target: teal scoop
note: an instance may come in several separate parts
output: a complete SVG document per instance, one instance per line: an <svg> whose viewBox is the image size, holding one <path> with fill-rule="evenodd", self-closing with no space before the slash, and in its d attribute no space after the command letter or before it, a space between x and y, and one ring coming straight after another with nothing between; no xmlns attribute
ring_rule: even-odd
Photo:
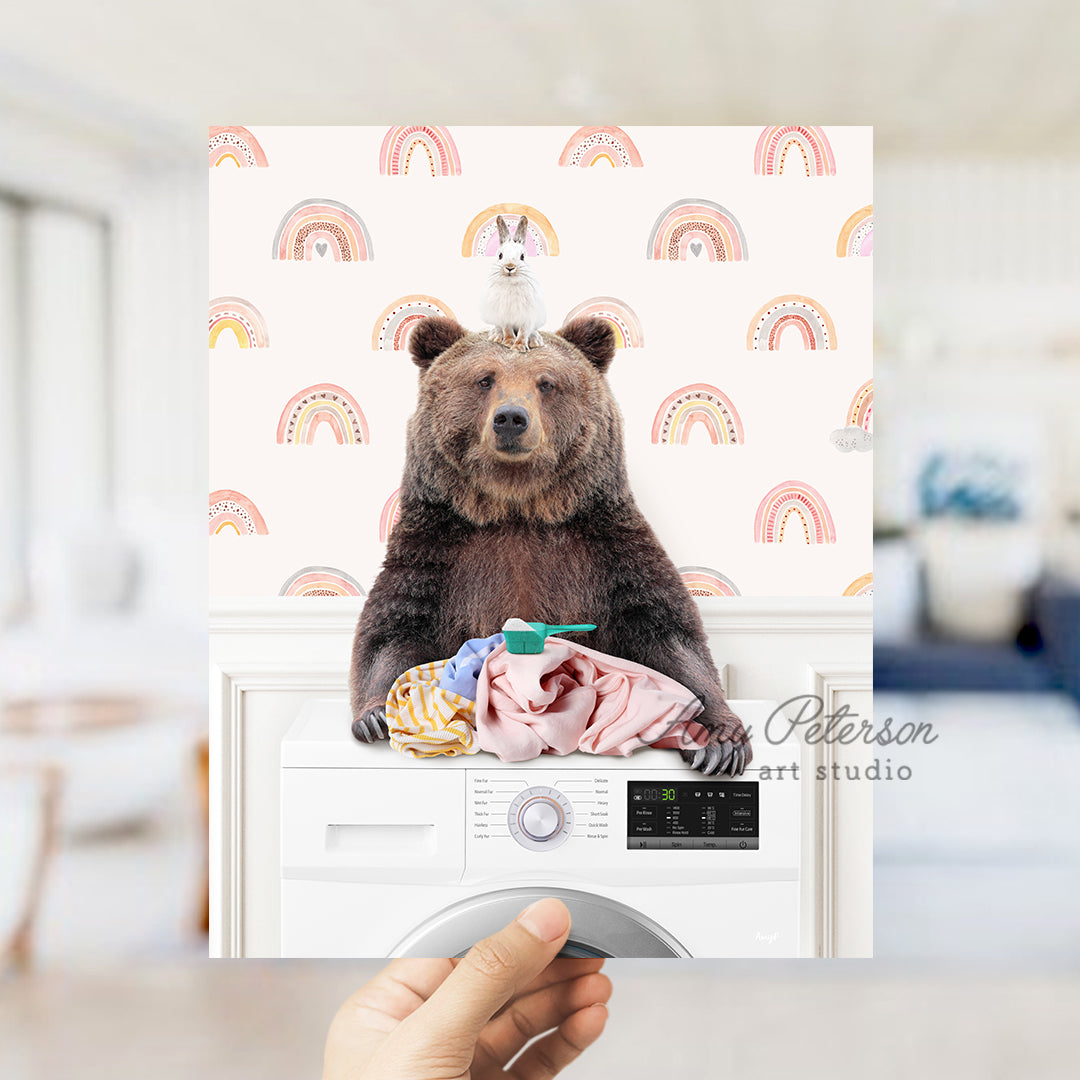
<svg viewBox="0 0 1080 1080"><path fill-rule="evenodd" d="M552 634L563 632L596 630L596 624L551 625L537 622L529 622L516 618L511 618L501 627L506 640L507 651L516 654L538 654L543 651L546 637Z"/></svg>

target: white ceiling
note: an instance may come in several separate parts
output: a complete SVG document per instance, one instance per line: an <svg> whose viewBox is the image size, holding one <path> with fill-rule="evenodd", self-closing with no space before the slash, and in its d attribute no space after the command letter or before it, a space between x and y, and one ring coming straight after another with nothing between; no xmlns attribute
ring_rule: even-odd
<svg viewBox="0 0 1080 1080"><path fill-rule="evenodd" d="M154 132L170 140L203 139L207 123L388 123L410 118L444 122L655 123L873 123L880 155L1080 153L1080 6L1068 0L916 0L886 5L879 0L636 0L458 0L451 4L404 0L179 0L168 3L140 0L8 0L1 20L0 96L71 116L138 142Z"/></svg>

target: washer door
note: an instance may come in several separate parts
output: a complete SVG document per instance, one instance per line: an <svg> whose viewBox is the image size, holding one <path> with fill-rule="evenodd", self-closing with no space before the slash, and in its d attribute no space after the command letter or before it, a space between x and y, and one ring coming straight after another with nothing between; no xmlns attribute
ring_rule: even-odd
<svg viewBox="0 0 1080 1080"><path fill-rule="evenodd" d="M570 911L572 922L570 938L559 956L628 958L647 957L689 957L690 953L666 930L639 912L617 901L578 891L554 888L524 887L483 894L447 907L423 923L396 945L390 955L397 957L461 957L479 940L493 933L510 922L533 901L547 897L559 898Z"/></svg>

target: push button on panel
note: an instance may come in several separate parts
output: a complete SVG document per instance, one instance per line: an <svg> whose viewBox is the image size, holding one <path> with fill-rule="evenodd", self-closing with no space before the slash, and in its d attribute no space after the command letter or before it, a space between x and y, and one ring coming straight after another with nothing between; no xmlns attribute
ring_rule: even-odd
<svg viewBox="0 0 1080 1080"><path fill-rule="evenodd" d="M563 815L558 805L546 799L538 798L525 804L519 814L519 821L525 834L534 840L541 841L547 840L559 832L563 823Z"/></svg>

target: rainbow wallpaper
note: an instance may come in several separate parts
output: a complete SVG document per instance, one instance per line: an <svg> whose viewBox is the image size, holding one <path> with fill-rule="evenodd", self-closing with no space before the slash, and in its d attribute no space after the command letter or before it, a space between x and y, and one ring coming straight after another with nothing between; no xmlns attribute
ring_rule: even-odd
<svg viewBox="0 0 1080 1080"><path fill-rule="evenodd" d="M250 302L238 297L220 297L210 301L209 326L209 348L214 349L222 332L227 331L233 336L239 348L246 349L267 348L270 343L269 335L265 321L256 307Z"/></svg>
<svg viewBox="0 0 1080 1080"><path fill-rule="evenodd" d="M398 298L390 304L380 313L372 332L372 349L401 351L406 348L406 340L409 332L417 321L432 315L457 319L449 306L435 298L420 294L415 294Z"/></svg>
<svg viewBox="0 0 1080 1080"><path fill-rule="evenodd" d="M643 163L641 156L630 136L619 127L581 127L569 138L560 155L558 165L588 169L600 165L614 168L641 167Z"/></svg>
<svg viewBox="0 0 1080 1080"><path fill-rule="evenodd" d="M873 205L868 205L856 211L847 218L839 233L836 246L837 257L870 257L873 252Z"/></svg>
<svg viewBox="0 0 1080 1080"><path fill-rule="evenodd" d="M626 463L635 497L692 595L708 606L744 596L872 596L873 359L872 355L873 189L871 128L813 126L733 127L533 126L521 128L407 124L375 127L218 126L209 128L210 252L208 347L211 433L209 511L211 591L214 597L278 597L281 604L363 603L400 517L399 488L418 375L408 353L408 335L423 319L446 316L480 332L482 285L498 247L497 219L528 219L525 250L546 297L546 333L579 316L603 319L615 333L616 354L606 376L622 413Z"/></svg>
<svg viewBox="0 0 1080 1080"><path fill-rule="evenodd" d="M834 176L838 170L828 135L822 127L784 126L775 126L762 129L754 150L754 172L763 176L782 176L786 168L809 177Z"/></svg>
<svg viewBox="0 0 1080 1080"><path fill-rule="evenodd" d="M273 243L273 259L311 261L325 258L328 252L334 262L349 262L364 261L374 258L371 239L366 226L357 214L343 203L324 198L302 200L284 214L274 234Z"/></svg>
<svg viewBox="0 0 1080 1080"><path fill-rule="evenodd" d="M461 173L461 162L453 137L447 128L438 126L411 126L392 127L385 133L379 154L379 167L381 175L406 176L414 166L414 156L422 163L419 167L421 171L427 170L432 177L455 176Z"/></svg>
<svg viewBox="0 0 1080 1080"><path fill-rule="evenodd" d="M667 207L657 216L649 235L646 250L648 259L684 261L689 258L698 259L704 253L708 262L744 261L749 258L746 239L740 224L728 210L716 203L704 198L679 199Z"/></svg>
<svg viewBox="0 0 1080 1080"><path fill-rule="evenodd" d="M782 335L787 331L795 331L789 335L808 350L837 349L837 335L835 325L827 310L818 302L804 295L790 294L775 297L765 303L751 319L746 338L746 348L753 350L775 350L780 348Z"/></svg>
<svg viewBox="0 0 1080 1080"><path fill-rule="evenodd" d="M324 383L308 387L295 394L283 408L277 425L277 442L292 445L310 445L314 443L320 425L326 424L337 445L363 444L370 441L367 422L358 404L349 392L334 384Z"/></svg>
<svg viewBox="0 0 1080 1080"><path fill-rule="evenodd" d="M490 206L478 212L468 224L461 243L461 254L465 257L494 257L498 249L497 217L502 216L511 232L515 230L519 218L524 215L528 221L525 246L527 257L559 255L559 244L557 234L547 217L534 206L518 203L502 203Z"/></svg>
<svg viewBox="0 0 1080 1080"><path fill-rule="evenodd" d="M593 297L578 304L570 310L562 320L564 324L578 317L592 317L601 318L611 324L615 334L617 348L638 348L644 346L644 336L640 320L627 303L613 297Z"/></svg>
<svg viewBox="0 0 1080 1080"><path fill-rule="evenodd" d="M246 127L215 127L209 128L209 167L214 168L225 166L240 168L267 167L269 163L263 150L257 139Z"/></svg>
<svg viewBox="0 0 1080 1080"><path fill-rule="evenodd" d="M727 445L745 442L742 420L728 397L716 387L699 383L679 388L667 396L657 411L652 427L651 437L653 443L686 445L690 441L691 430L696 424L700 424L711 443Z"/></svg>

